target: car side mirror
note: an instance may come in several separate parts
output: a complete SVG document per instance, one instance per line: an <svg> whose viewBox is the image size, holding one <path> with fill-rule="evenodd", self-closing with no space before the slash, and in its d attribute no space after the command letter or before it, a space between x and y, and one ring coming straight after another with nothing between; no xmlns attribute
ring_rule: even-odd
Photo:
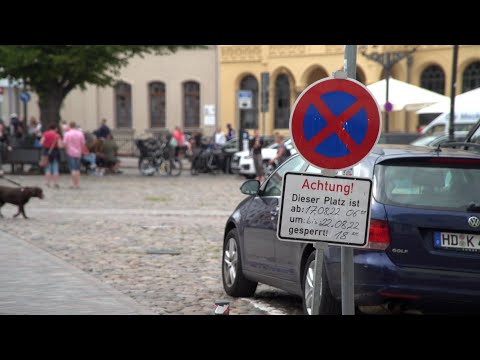
<svg viewBox="0 0 480 360"><path fill-rule="evenodd" d="M260 182L257 180L248 180L242 184L240 188L240 189L243 194L250 195L255 195L257 194L260 187Z"/></svg>

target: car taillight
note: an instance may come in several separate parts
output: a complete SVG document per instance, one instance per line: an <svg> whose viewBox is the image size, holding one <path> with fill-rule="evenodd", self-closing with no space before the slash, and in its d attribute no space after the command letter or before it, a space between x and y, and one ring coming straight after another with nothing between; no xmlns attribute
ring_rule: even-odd
<svg viewBox="0 0 480 360"><path fill-rule="evenodd" d="M370 223L368 245L363 249L368 249L383 250L387 249L390 244L390 233L388 223L387 221L379 220L371 220Z"/></svg>

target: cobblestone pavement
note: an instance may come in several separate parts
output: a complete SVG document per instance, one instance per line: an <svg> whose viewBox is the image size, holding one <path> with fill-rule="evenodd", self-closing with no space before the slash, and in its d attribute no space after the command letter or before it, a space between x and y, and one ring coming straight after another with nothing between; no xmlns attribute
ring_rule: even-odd
<svg viewBox="0 0 480 360"><path fill-rule="evenodd" d="M29 220L21 218L11 219L17 208L7 204L1 209L6 218L0 219L1 229L57 256L129 296L142 306L158 314L213 314L215 299L227 299L231 301L231 314L301 314L301 302L299 298L261 284L253 299L230 299L223 291L221 276L222 237L226 219L244 195L240 193L239 188L244 179L234 175L217 175L203 174L194 178L186 170L179 178L155 177L141 177L136 168L126 168L123 175L98 177L92 176L81 176L81 190L70 190L70 176L61 175L60 189L46 189L41 176L5 176L26 186L40 186L44 188L45 200L32 199L25 209ZM180 254L157 254L162 252Z"/></svg>

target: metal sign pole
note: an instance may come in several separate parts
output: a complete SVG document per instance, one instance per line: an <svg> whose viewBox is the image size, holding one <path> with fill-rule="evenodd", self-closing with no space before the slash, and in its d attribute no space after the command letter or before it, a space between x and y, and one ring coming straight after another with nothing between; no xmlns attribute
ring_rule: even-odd
<svg viewBox="0 0 480 360"><path fill-rule="evenodd" d="M261 77L261 100L262 122L262 136L266 136L266 125L265 114L268 110L269 96L269 86L270 82L269 77L269 73L267 72L262 72Z"/></svg>
<svg viewBox="0 0 480 360"><path fill-rule="evenodd" d="M11 118L10 117L13 112L12 107L12 96L13 98L12 91L12 82L10 76L7 77L8 83L8 100L9 98L8 105L8 113L7 118Z"/></svg>
<svg viewBox="0 0 480 360"><path fill-rule="evenodd" d="M27 126L28 126L28 102L30 99L29 95L26 90L26 86L24 81L23 86L23 100L24 106L23 110L24 114L24 125Z"/></svg>
<svg viewBox="0 0 480 360"><path fill-rule="evenodd" d="M265 127L266 127L266 123L265 112L262 112L262 136L265 136L266 132Z"/></svg>
<svg viewBox="0 0 480 360"><path fill-rule="evenodd" d="M243 136L240 127L240 116L239 111L240 111L238 103L239 101L239 93L237 90L236 94L235 103L235 123L237 130L238 143L238 147L239 151L242 151L243 150L242 146Z"/></svg>
<svg viewBox="0 0 480 360"><path fill-rule="evenodd" d="M342 315L355 315L354 294L354 263L353 248L347 247L341 247L341 277L342 281L341 286L342 308ZM346 45L344 59L344 68L349 78L356 79L356 67L357 45Z"/></svg>
<svg viewBox="0 0 480 360"><path fill-rule="evenodd" d="M454 140L454 129L455 107L456 85L457 72L458 56L458 45L454 45L453 52L452 72L451 89L451 97L449 125L449 130L448 134L449 136L449 140L453 142Z"/></svg>
<svg viewBox="0 0 480 360"><path fill-rule="evenodd" d="M313 281L313 294L312 311L312 315L319 315L320 305L320 297L322 290L321 278L322 274L323 266L323 256L324 252L328 246L326 243L320 242L314 242L314 248L316 249L315 258L315 269ZM333 177L337 175L337 171L322 169L321 174L327 176L331 176Z"/></svg>
<svg viewBox="0 0 480 360"><path fill-rule="evenodd" d="M323 253L327 246L325 243L319 242L314 243L315 250L315 268L313 280L313 296L312 311L312 315L319 315L320 304L321 284L321 277L323 265Z"/></svg>

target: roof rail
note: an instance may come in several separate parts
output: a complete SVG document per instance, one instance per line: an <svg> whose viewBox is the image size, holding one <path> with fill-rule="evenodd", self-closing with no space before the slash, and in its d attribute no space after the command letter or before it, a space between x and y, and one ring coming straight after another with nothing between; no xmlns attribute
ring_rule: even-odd
<svg viewBox="0 0 480 360"><path fill-rule="evenodd" d="M475 147L480 148L480 144L479 143L463 142L448 142L446 143L440 143L437 148L436 151L441 151L440 147L452 147L454 148L458 146L462 146L464 147L463 150L465 150L469 147Z"/></svg>

